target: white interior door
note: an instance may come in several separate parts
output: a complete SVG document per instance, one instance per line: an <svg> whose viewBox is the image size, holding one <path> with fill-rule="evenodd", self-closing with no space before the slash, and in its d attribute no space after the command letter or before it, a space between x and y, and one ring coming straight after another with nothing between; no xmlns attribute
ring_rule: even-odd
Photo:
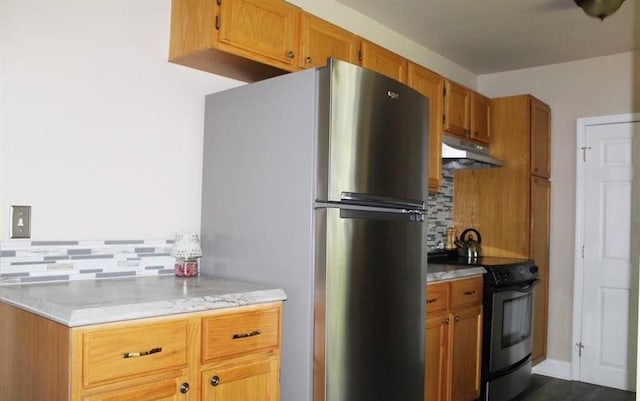
<svg viewBox="0 0 640 401"><path fill-rule="evenodd" d="M637 288L637 273L631 269L632 248L631 244L633 196L633 137L640 139L640 122L621 123L585 126L584 146L587 150L584 166L583 230L582 234L584 247L582 292L581 337L577 345L581 347L579 362L579 380L591 383L628 390L635 390L637 318L636 314Z"/></svg>

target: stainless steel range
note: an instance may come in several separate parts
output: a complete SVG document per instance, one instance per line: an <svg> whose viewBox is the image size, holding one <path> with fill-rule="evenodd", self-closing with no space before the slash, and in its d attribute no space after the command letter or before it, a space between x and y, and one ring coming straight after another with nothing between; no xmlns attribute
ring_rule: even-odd
<svg viewBox="0 0 640 401"><path fill-rule="evenodd" d="M529 386L531 378L531 366L533 299L533 289L538 280L538 267L530 260L485 257L478 261L487 271L484 277L484 314L481 399L485 401L509 401Z"/></svg>
<svg viewBox="0 0 640 401"><path fill-rule="evenodd" d="M429 263L441 263L484 267L487 271L484 277L482 369L480 401L507 401L514 398L529 386L531 379L532 320L533 312L533 289L538 281L538 268L532 260L494 257L466 258L456 257L449 254L429 256Z"/></svg>

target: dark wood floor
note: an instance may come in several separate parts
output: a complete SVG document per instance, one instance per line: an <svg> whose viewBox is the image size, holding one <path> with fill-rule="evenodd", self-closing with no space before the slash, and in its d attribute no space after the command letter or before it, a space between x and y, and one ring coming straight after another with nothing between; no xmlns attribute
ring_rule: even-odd
<svg viewBox="0 0 640 401"><path fill-rule="evenodd" d="M538 375L533 375L532 384L524 393L512 401L636 401L636 396L635 392L630 392L574 381L569 381Z"/></svg>

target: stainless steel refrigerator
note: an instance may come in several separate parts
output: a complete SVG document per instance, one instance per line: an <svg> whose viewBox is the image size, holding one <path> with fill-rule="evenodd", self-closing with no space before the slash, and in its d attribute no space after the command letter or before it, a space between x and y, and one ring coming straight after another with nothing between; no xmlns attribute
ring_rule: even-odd
<svg viewBox="0 0 640 401"><path fill-rule="evenodd" d="M426 261L426 225L423 214L428 193L428 100L408 87L376 73L345 62L330 60L328 67L301 71L206 96L201 237L203 243L202 274L266 283L283 288L288 295L283 311L281 401L423 401Z"/></svg>

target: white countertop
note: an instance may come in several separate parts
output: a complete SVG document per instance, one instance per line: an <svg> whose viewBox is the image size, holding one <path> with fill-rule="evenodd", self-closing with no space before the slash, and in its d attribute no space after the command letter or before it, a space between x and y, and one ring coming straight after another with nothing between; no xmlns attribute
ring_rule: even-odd
<svg viewBox="0 0 640 401"><path fill-rule="evenodd" d="M285 300L287 296L282 289L251 283L205 277L191 278L178 278L171 276L163 277L146 277L100 280L87 280L7 286L0 286L0 301L34 313L70 327L168 315L189 312L201 311Z"/></svg>
<svg viewBox="0 0 640 401"><path fill-rule="evenodd" d="M427 267L427 283L435 282L445 280L455 279L469 277L483 274L487 272L482 266L466 266L447 264L437 264L429 263Z"/></svg>

